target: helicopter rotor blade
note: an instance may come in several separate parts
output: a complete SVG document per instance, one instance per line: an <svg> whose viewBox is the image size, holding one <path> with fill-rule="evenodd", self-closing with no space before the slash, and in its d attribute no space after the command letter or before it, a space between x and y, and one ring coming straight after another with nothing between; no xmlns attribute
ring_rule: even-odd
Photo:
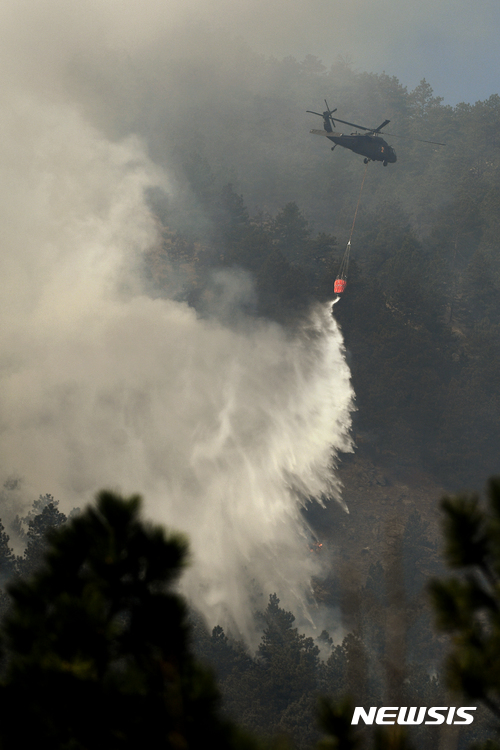
<svg viewBox="0 0 500 750"><path fill-rule="evenodd" d="M329 106L325 98L325 103L327 107L327 111L320 113L314 111L308 110L305 112L315 114L324 118L325 122L327 117L332 123L334 128L335 128L335 121L333 117L332 119L332 113L337 111L337 108L330 110ZM325 125L326 128L326 124Z"/></svg>
<svg viewBox="0 0 500 750"><path fill-rule="evenodd" d="M381 131L381 129L387 125L388 123L389 125L390 120L385 120L384 122L371 132L376 133L382 132Z"/></svg>
<svg viewBox="0 0 500 750"><path fill-rule="evenodd" d="M326 99L324 100L328 111L330 114L338 110L336 109L338 108L332 109L331 110L328 104Z"/></svg>
<svg viewBox="0 0 500 750"><path fill-rule="evenodd" d="M337 111L337 108L330 110L327 100L325 99L325 104L327 108L327 111L323 113L307 110L307 113L311 113L323 117L323 118L328 117L331 121L334 127L336 122L348 125L357 129L366 131L369 134L384 134L390 137L396 137L409 140L436 145L445 146L445 143L430 140L426 140L417 138L384 132L382 128L389 124L390 120L384 120L384 122L375 129L368 128L351 122L342 120L338 118L334 118L332 114Z"/></svg>
<svg viewBox="0 0 500 750"><path fill-rule="evenodd" d="M338 122L349 125L358 129L364 130L369 132L373 132L373 129L362 126L346 121L341 120L337 118L331 118L331 119L337 122Z"/></svg>
<svg viewBox="0 0 500 750"><path fill-rule="evenodd" d="M336 111L337 111L336 108L332 110L328 110L327 112L323 113L319 113L314 111L308 110L305 112L315 114L319 116L324 117L325 115L329 116L331 120L335 119L331 117L331 114Z"/></svg>
<svg viewBox="0 0 500 750"><path fill-rule="evenodd" d="M386 120L380 125L375 129L370 128L346 121L341 120L337 118L331 118L334 119L338 122L349 125L356 128L356 129L360 129L372 134L376 134L380 133L382 128L386 126L391 120Z"/></svg>
<svg viewBox="0 0 500 750"><path fill-rule="evenodd" d="M420 139L409 136L397 135L399 134L383 133L391 137L396 137L408 140L412 140L414 141L432 144L436 145L445 146L446 144L441 142L437 142L429 140Z"/></svg>

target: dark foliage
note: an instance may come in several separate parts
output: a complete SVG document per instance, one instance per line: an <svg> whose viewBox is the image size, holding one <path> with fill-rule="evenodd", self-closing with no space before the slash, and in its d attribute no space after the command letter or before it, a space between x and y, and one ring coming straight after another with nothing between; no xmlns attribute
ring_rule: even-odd
<svg viewBox="0 0 500 750"><path fill-rule="evenodd" d="M452 689L466 696L473 704L482 703L490 712L495 721L495 733L497 737L500 730L500 487L499 477L490 479L488 486L488 506L484 506L477 495L463 495L443 498L445 549L445 555L449 565L461 574L447 580L434 580L430 586L438 627L452 636L452 649L447 662L447 681Z"/></svg>
<svg viewBox="0 0 500 750"><path fill-rule="evenodd" d="M225 113L206 96L204 103L204 138L195 154L180 130L176 130L175 159L196 205L190 204L190 229L176 234L176 210L162 212L162 221L174 228L163 252L174 265L178 247L191 243L192 255L177 263L185 277L184 297L204 315L212 297L210 275L215 266L249 271L256 291L252 304L243 303L245 310L292 326L301 321L312 302L328 300L352 222L364 168L360 157L339 148L332 155L321 140L308 135L306 109L315 109L328 92L347 121L370 122L388 117L393 131L409 137L395 142L399 162L386 168L370 163L353 236L352 263L347 290L335 314L343 328L358 406L357 429L373 435L372 447L386 462L421 464L448 486L476 486L487 472L500 470L497 446L500 439L498 394L500 305L499 214L500 140L498 135L499 95L473 105L446 106L425 79L411 92L394 77L357 72L341 58L329 69L311 55L304 60L264 60L247 52L238 78L236 112L229 104L226 115L237 127L224 129ZM445 148L420 143L411 137L445 141ZM290 122L286 128L267 126L271 119ZM168 287L168 273L157 274L157 282ZM227 175L239 175L231 184Z"/></svg>
<svg viewBox="0 0 500 750"><path fill-rule="evenodd" d="M185 604L172 589L186 559L187 543L180 535L167 536L160 527L147 526L139 518L140 499L137 495L125 500L109 492L100 492L96 504L65 525L51 531L43 564L33 576L12 585L9 590L13 605L3 624L1 642L4 660L4 677L0 692L3 711L0 737L3 748L27 746L42 742L56 748L173 748L206 746L232 747L237 738L238 747L248 747L252 744L217 716L218 693L210 676L196 664L189 651ZM53 509L50 503L38 517L41 525ZM19 706L24 720L19 721Z"/></svg>

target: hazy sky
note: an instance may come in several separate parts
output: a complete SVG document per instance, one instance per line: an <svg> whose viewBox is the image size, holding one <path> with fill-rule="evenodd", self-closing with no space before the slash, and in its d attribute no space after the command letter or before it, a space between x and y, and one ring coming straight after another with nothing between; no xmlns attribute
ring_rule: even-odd
<svg viewBox="0 0 500 750"><path fill-rule="evenodd" d="M241 32L255 48L278 55L304 56L309 53L320 57L328 66L339 54L351 60L355 69L395 76L411 90L424 78L433 86L435 95L445 97L445 103L454 104L465 101L473 103L498 92L500 5L496 0L401 0L353 0L346 2L327 0L272 0L269 4L254 0L247 8L261 6L262 15L245 18ZM273 9L273 23L261 22L269 8Z"/></svg>
<svg viewBox="0 0 500 750"><path fill-rule="evenodd" d="M46 0L38 3L31 0L3 3L0 13L4 39L0 57L7 66L24 66L18 50L55 64L71 53L95 51L101 47L119 48L132 56L144 46L157 44L167 49L172 40L185 46L186 58L197 51L191 49L189 32L184 36L184 24L195 22L226 30L245 41L253 49L266 55L305 57L308 53L320 57L328 67L338 55L351 60L355 69L395 76L411 90L425 77L438 96L444 96L445 103L476 102L498 92L498 40L500 36L500 3L496 0L355 0L346 3L335 0L250 0L244 3L224 0L82 0L78 4L67 0Z"/></svg>

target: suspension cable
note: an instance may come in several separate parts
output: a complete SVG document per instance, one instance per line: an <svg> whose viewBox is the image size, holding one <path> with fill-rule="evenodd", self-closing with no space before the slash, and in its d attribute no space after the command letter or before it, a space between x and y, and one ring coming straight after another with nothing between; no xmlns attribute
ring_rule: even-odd
<svg viewBox="0 0 500 750"><path fill-rule="evenodd" d="M349 237L349 243L350 243L354 229L355 224L358 210L361 198L361 195L363 188L367 172L368 167L368 163L367 162L365 169L361 186L356 207L353 221Z"/></svg>
<svg viewBox="0 0 500 750"><path fill-rule="evenodd" d="M345 289L347 281L347 276L349 267L349 263L351 246L351 240L354 229L362 192L366 176L368 166L367 162L365 169L356 207L353 221L349 237L347 244L334 285L334 293L339 294L340 295Z"/></svg>

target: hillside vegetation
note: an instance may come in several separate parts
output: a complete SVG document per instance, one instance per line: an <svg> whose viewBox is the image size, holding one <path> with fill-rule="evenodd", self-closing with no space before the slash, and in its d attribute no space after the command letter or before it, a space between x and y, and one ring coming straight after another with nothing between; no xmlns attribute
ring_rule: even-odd
<svg viewBox="0 0 500 750"><path fill-rule="evenodd" d="M333 312L342 326L356 394L355 438L391 466L419 465L453 488L479 485L485 475L499 470L499 417L497 378L500 362L499 331L500 327L498 237L500 218L500 96L474 104L445 105L425 80L410 93L395 77L357 72L340 60L328 71L318 59L269 61L246 52L246 66L236 66L237 91L230 88L221 100L201 99L196 104L203 113L203 134L193 139L197 129L175 130L182 108L167 117L163 158L174 168L178 191L171 197L154 194L150 198L163 229L163 244L149 255L146 271L155 294L174 294L203 312L213 313L217 292L209 272L217 267L250 272L257 294L242 301L246 312L270 318L294 326L313 301L331 299L333 282L351 227L364 169L363 158L339 147L332 155L325 140L309 135L309 128L322 126L320 119L305 113L306 108L320 109L324 96L342 118L376 127L385 117L391 120L389 131L405 138L385 136L398 152L398 162L385 168L378 162L369 165L352 242L352 260L347 293ZM445 141L444 147L421 143L411 138Z"/></svg>

